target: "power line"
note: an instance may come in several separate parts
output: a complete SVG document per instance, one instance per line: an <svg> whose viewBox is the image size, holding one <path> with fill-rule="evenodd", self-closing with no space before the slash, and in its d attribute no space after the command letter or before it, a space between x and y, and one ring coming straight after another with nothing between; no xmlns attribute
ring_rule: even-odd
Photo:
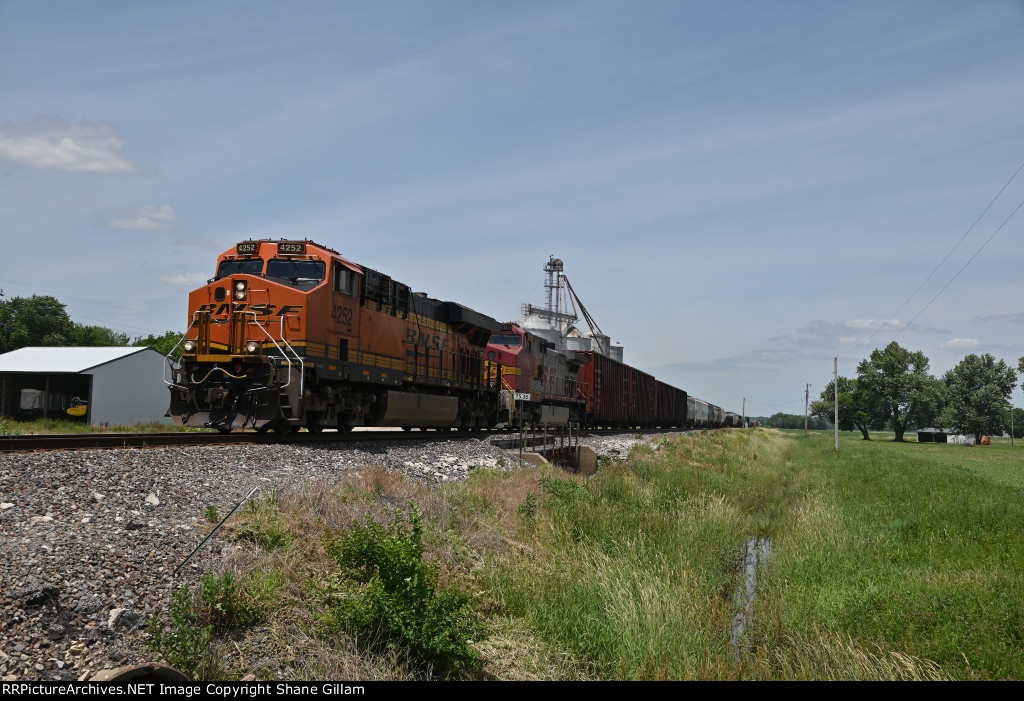
<svg viewBox="0 0 1024 701"><path fill-rule="evenodd" d="M903 303L872 333L864 343L868 342L880 331L885 327L887 320L895 318L928 282L950 257L981 220L1016 177L1024 168L1024 161L1022 163L966 231L925 279Z"/></svg>
<svg viewBox="0 0 1024 701"><path fill-rule="evenodd" d="M893 320L921 290L935 274L940 269L996 202L1024 168L1023 162L1004 184L967 230L910 296L863 341L845 352L853 352L867 344L886 326L888 321ZM959 275L980 253L1024 204L1023 200L975 253L931 300L908 322L893 335L893 340L897 337L917 319L950 285Z"/></svg>
<svg viewBox="0 0 1024 701"><path fill-rule="evenodd" d="M799 402L804 401L804 398L798 398L792 401L782 403L774 404L769 404L758 402L753 400L749 400L751 404L754 404L765 407L774 407L785 406L793 404Z"/></svg>
<svg viewBox="0 0 1024 701"><path fill-rule="evenodd" d="M75 314L75 318L82 318L100 322L110 325L132 330L146 332L153 334L158 334L165 333L151 329L139 327L112 322L106 320L79 314Z"/></svg>
<svg viewBox="0 0 1024 701"><path fill-rule="evenodd" d="M71 299L93 303L117 309L128 311L138 311L132 308L114 304L107 300L77 296L55 288L41 286L35 283L31 283L5 278L0 278L0 281L21 285L39 291L59 295L66 299Z"/></svg>
<svg viewBox="0 0 1024 701"><path fill-rule="evenodd" d="M1002 229L1009 221L1024 205L1024 200L1022 200L1013 211L971 257L964 264L942 289L906 324L893 336L893 340L897 337L931 305L952 283L963 271L981 252Z"/></svg>

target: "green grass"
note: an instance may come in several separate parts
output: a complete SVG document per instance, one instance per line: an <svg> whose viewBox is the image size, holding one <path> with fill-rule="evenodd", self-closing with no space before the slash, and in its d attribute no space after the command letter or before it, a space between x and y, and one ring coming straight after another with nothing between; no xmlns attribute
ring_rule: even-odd
<svg viewBox="0 0 1024 701"><path fill-rule="evenodd" d="M38 419L30 421L20 421L7 417L0 417L0 435L66 434L103 433L143 433L166 432L209 432L215 429L187 427L164 423L155 422L125 425L92 425L83 421L76 421L68 419Z"/></svg>
<svg viewBox="0 0 1024 701"><path fill-rule="evenodd" d="M833 452L831 435L762 431L720 433L663 443L659 451L635 450L628 464L610 467L578 487L542 481L546 493L530 552L544 557L504 559L495 569L493 587L506 612L589 663L597 678L635 679L744 678L769 679L1019 679L1024 677L1024 540L1024 494L1009 442L971 448L843 437L839 456ZM729 633L743 541L755 536L771 538L774 547L761 571L749 653L741 659L731 647Z"/></svg>
<svg viewBox="0 0 1024 701"><path fill-rule="evenodd" d="M762 642L767 648L785 646L785 636L808 637L825 627L863 646L873 645L934 661L945 673L958 678L1024 678L1024 539L1024 487L1008 442L970 448L953 445L902 444L880 441L841 440L839 456L831 452L831 441L814 435L795 439L801 464L821 485L801 505L780 536L761 583L766 606L761 612L760 628L767 632Z"/></svg>

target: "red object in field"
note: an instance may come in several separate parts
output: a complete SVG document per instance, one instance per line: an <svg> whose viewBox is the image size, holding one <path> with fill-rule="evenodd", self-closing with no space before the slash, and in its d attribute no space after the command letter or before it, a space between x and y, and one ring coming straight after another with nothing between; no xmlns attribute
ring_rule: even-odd
<svg viewBox="0 0 1024 701"><path fill-rule="evenodd" d="M989 445L991 444L991 440L989 436L982 436L981 439L981 445Z"/></svg>

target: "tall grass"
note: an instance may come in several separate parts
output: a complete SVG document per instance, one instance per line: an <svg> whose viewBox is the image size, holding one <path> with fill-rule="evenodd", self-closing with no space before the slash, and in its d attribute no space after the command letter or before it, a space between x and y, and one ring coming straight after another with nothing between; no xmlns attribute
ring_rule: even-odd
<svg viewBox="0 0 1024 701"><path fill-rule="evenodd" d="M509 613L527 619L532 627L591 661L599 677L627 679L679 679L738 675L740 667L730 647L731 602L745 541L755 535L772 536L787 505L805 490L798 475L786 467L786 441L776 434L751 435L737 432L663 441L657 448L634 451L631 462L610 465L587 483L566 477L542 480L546 517L536 531L537 550L545 553L543 560L528 557L505 560L496 570L492 586Z"/></svg>

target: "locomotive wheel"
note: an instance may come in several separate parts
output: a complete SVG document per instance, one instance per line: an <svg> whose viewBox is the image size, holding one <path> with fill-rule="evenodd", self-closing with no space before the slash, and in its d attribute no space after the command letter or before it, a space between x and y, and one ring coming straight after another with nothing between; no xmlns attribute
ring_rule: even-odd
<svg viewBox="0 0 1024 701"><path fill-rule="evenodd" d="M270 429L270 425L268 424L264 424L254 429L259 433L267 433Z"/></svg>
<svg viewBox="0 0 1024 701"><path fill-rule="evenodd" d="M287 423L282 420L276 423L274 427L275 432L281 435L287 435L295 432L296 428L290 424Z"/></svg>
<svg viewBox="0 0 1024 701"><path fill-rule="evenodd" d="M222 427L218 426L217 431L222 434L229 434L234 430L230 427Z"/></svg>
<svg viewBox="0 0 1024 701"><path fill-rule="evenodd" d="M412 427L410 426L402 426L402 430L406 432L410 432L412 429Z"/></svg>

